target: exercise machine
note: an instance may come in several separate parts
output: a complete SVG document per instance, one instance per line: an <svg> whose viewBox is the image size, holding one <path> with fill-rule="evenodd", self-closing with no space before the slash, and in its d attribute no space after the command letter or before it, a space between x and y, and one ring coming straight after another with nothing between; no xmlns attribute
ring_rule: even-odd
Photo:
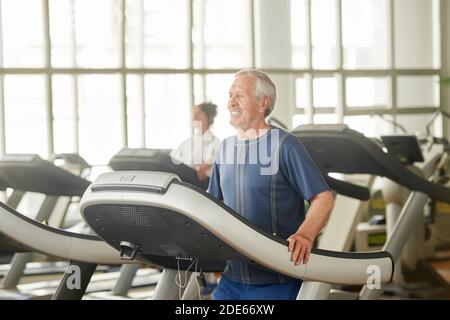
<svg viewBox="0 0 450 320"><path fill-rule="evenodd" d="M295 265L291 262L286 240L267 233L253 225L238 214L202 190L180 180L176 175L158 172L114 172L101 175L87 190L81 201L81 212L85 220L98 235L117 250L117 255L126 260L136 260L159 265L165 268L154 294L155 299L177 299L179 289L176 284L177 275L182 271L211 272L222 271L227 259L237 259L259 264L287 275L301 279L346 284L366 284L371 275L367 273L372 268L377 269L378 281L388 283L393 273L393 261L387 252L361 253L348 253L314 249L307 265Z"/></svg>
<svg viewBox="0 0 450 320"><path fill-rule="evenodd" d="M423 195L426 200L428 196L433 199L447 202L450 198L450 189L438 184L430 182L426 179L410 171L393 155L383 151L377 143L356 131L350 129L345 125L306 125L295 128L294 133L302 142L315 162L326 172L339 172L347 174L367 174L385 177L407 188ZM422 209L425 203L420 207L421 201L418 207L411 203L404 208L409 208L407 214L395 221L396 235L394 231L383 249L391 253L396 262L399 257L399 253L405 245L414 224L418 221ZM305 282L299 294L302 299L317 298L323 299L328 297L331 287L320 283L311 283ZM436 157L427 162L426 171L433 171L439 163L440 158ZM353 161L349 161L349 156L353 157ZM333 228L330 224L327 229ZM360 297L367 298L366 294ZM307 295L313 293L312 297Z"/></svg>

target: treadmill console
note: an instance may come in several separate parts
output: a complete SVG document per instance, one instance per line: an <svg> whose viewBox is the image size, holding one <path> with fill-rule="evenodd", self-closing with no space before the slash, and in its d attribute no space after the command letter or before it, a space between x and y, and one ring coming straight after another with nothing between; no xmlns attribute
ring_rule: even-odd
<svg viewBox="0 0 450 320"><path fill-rule="evenodd" d="M387 136L381 136L381 139L384 145L387 149L389 153L393 155L403 163L407 165L413 164L415 162L423 162L424 158L417 137L413 135L389 135Z"/></svg>

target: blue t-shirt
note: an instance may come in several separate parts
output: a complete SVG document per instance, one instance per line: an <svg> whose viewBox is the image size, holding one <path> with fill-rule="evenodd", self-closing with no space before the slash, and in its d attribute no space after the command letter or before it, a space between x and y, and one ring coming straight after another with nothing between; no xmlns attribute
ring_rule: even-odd
<svg viewBox="0 0 450 320"><path fill-rule="evenodd" d="M273 128L264 135L254 140L238 140L236 136L229 137L218 146L213 164L208 192L254 224L265 231L285 239L295 233L304 220L305 216L304 200L309 200L316 195L329 189L320 171L310 157L298 138L283 129ZM260 284L285 283L294 279L275 272L261 266L237 261L228 261L223 274L235 281L246 284Z"/></svg>

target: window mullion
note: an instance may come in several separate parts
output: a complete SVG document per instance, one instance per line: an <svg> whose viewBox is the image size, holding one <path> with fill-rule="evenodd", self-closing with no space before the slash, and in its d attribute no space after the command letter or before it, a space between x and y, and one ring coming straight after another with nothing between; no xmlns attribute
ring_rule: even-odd
<svg viewBox="0 0 450 320"><path fill-rule="evenodd" d="M250 29L250 43L251 49L250 47L251 57L251 64L250 62L251 68L256 68L256 54L255 50L256 46L255 41L255 7L254 0L250 0L249 3L250 8L249 9L250 17L249 21L250 25L249 31Z"/></svg>
<svg viewBox="0 0 450 320"><path fill-rule="evenodd" d="M79 153L79 123L78 106L79 102L78 91L78 74L73 74L72 82L73 98L73 117L74 141L73 141L75 149L74 152ZM76 23L75 0L70 0L70 7L71 9L70 14L71 24L70 22L71 59L72 66L77 67L77 52L76 33L76 29L75 27Z"/></svg>
<svg viewBox="0 0 450 320"><path fill-rule="evenodd" d="M5 119L5 115L4 92L4 74L0 74L0 156L4 155L6 151L6 136ZM0 68L3 68L3 31L2 24L0 19ZM0 17L1 19L2 13L2 4L0 0Z"/></svg>
<svg viewBox="0 0 450 320"><path fill-rule="evenodd" d="M389 34L388 35L390 51L390 67L391 71L390 82L390 107L392 111L393 120L396 121L397 109L397 76L395 68L395 10L395 6L394 1L390 1L388 7L387 5L388 11L388 30Z"/></svg>
<svg viewBox="0 0 450 320"><path fill-rule="evenodd" d="M139 75L139 80L140 88L139 93L141 96L140 114L141 116L141 135L142 147L147 147L146 134L146 108L145 85L145 74ZM145 40L143 31L145 16L143 0L139 0L140 11L138 24L139 28L139 34L138 47L140 48L139 52L140 62L139 64L141 68L144 67L144 44ZM127 68L127 75L129 73Z"/></svg>
<svg viewBox="0 0 450 320"><path fill-rule="evenodd" d="M306 58L306 65L309 70L312 70L312 15L311 0L306 0L305 2L306 22L306 33L307 31L306 40L307 53ZM313 78L312 73L304 74L307 94L305 110L306 120L307 123L313 123L313 115L314 111L313 102Z"/></svg>
<svg viewBox="0 0 450 320"><path fill-rule="evenodd" d="M188 28L187 27L188 46L189 69L193 70L194 66L194 56L193 34L194 26L193 19L194 21L193 14L194 16L193 0L189 0L188 5L188 16L187 20ZM194 91L194 72L190 71L188 76L189 96L189 102L190 114L194 113L193 112L193 107L195 102ZM194 133L194 128L192 122L193 121L189 121L189 133L190 131L192 136ZM202 44L203 42L203 30L201 30L202 36Z"/></svg>
<svg viewBox="0 0 450 320"><path fill-rule="evenodd" d="M342 38L343 40L342 31L342 0L336 0L336 32L337 60L337 65L338 71L336 75L335 75L337 87L337 104L335 112L338 119L338 123L343 123L344 114L346 105L345 86L345 78L343 74L343 63L344 59L343 54L343 47Z"/></svg>
<svg viewBox="0 0 450 320"><path fill-rule="evenodd" d="M49 0L42 0L43 30L42 28L43 36L44 54L45 76L46 96L45 94L46 104L46 117L47 139L47 157L50 158L54 152L53 119L52 79L51 62L51 49L49 12Z"/></svg>
<svg viewBox="0 0 450 320"><path fill-rule="evenodd" d="M128 145L128 134L127 111L127 92L126 69L126 59L125 36L125 0L121 0L120 3L119 13L120 21L119 20L120 26L119 42L120 40L119 49L119 56L121 72L120 73L121 90L121 94L122 102L121 100L122 111L121 109L122 117L122 141L121 145L123 147Z"/></svg>

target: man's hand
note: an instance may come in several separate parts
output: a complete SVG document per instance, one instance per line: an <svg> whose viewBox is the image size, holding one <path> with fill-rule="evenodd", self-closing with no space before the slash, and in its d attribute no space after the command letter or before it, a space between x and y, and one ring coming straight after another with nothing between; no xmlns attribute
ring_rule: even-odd
<svg viewBox="0 0 450 320"><path fill-rule="evenodd" d="M291 259L297 265L303 262L303 264L307 264L314 241L317 236L326 224L334 203L334 197L330 191L325 191L313 197L310 200L311 205L306 216L305 220L299 228L296 233L292 235L287 239L289 243L288 248L290 253L292 251Z"/></svg>
<svg viewBox="0 0 450 320"><path fill-rule="evenodd" d="M313 240L298 232L289 237L287 240L289 243L288 248L289 252L292 252L291 257L291 261L294 261L295 265L299 265L303 260L303 264L307 264L309 259L310 254L313 244Z"/></svg>
<svg viewBox="0 0 450 320"><path fill-rule="evenodd" d="M205 180L209 177L208 176L207 174L212 165L208 164L202 164L204 165L200 165L197 169L197 176L199 179L200 180Z"/></svg>

